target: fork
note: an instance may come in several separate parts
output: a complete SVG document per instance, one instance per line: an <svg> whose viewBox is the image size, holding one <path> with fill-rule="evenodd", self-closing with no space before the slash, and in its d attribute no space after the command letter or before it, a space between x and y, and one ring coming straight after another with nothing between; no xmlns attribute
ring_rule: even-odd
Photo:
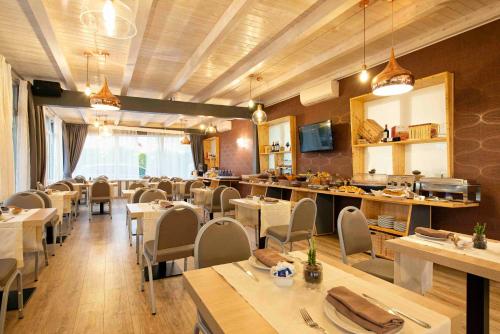
<svg viewBox="0 0 500 334"><path fill-rule="evenodd" d="M309 327L314 328L321 331L326 334L328 332L317 323L313 320L308 312L305 308L300 308L302 309L299 309L301 315L303 319Z"/></svg>

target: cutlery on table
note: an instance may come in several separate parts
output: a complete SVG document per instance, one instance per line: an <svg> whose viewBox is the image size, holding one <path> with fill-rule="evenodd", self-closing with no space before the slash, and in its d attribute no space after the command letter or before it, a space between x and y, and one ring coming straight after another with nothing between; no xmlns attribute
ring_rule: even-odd
<svg viewBox="0 0 500 334"><path fill-rule="evenodd" d="M11 217L1 220L0 221L1 222L6 222L14 218L15 217Z"/></svg>
<svg viewBox="0 0 500 334"><path fill-rule="evenodd" d="M249 270L247 270L243 267L237 262L232 262L232 264L239 268L241 270L248 276L254 280L258 282L259 281L257 277Z"/></svg>
<svg viewBox="0 0 500 334"><path fill-rule="evenodd" d="M366 298L373 302L384 309L388 312L394 315L399 315L406 318L411 321L425 328L431 328L431 325L426 322L423 321L415 318L394 308L392 308L383 303L378 300L363 293L362 295Z"/></svg>
<svg viewBox="0 0 500 334"><path fill-rule="evenodd" d="M309 327L314 328L323 332L323 333L327 333L328 332L317 323L313 320L308 312L305 308L304 308L299 309L299 310L302 317L305 322Z"/></svg>

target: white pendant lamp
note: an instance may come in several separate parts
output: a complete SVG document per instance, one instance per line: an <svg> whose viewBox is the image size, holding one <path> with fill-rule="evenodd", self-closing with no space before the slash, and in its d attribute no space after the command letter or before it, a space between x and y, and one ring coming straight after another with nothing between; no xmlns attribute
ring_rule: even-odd
<svg viewBox="0 0 500 334"><path fill-rule="evenodd" d="M80 20L82 24L90 30L100 35L118 39L129 39L134 37L137 33L137 28L135 24L135 14L130 7L125 4L120 0L85 0L80 15Z"/></svg>
<svg viewBox="0 0 500 334"><path fill-rule="evenodd" d="M394 0L392 2L392 46L389 61L383 71L373 78L371 85L373 94L380 96L386 96L399 95L411 91L413 88L415 81L413 74L408 70L400 66L397 62L394 55Z"/></svg>
<svg viewBox="0 0 500 334"><path fill-rule="evenodd" d="M369 0L362 0L359 5L363 7L363 62L362 69L359 75L359 78L362 83L367 82L369 78L369 75L367 70L366 61L366 8L369 4Z"/></svg>
<svg viewBox="0 0 500 334"><path fill-rule="evenodd" d="M208 125L205 131L205 133L210 134L215 134L217 131L216 127L211 124L209 125Z"/></svg>

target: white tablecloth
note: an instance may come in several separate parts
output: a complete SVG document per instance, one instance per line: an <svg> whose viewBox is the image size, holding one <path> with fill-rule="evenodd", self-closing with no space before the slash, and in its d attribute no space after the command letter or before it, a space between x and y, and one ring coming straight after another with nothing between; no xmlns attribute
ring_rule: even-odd
<svg viewBox="0 0 500 334"><path fill-rule="evenodd" d="M207 188L195 188L190 190L193 195L193 203L197 205L200 205L209 206L211 203L213 193L213 189Z"/></svg>
<svg viewBox="0 0 500 334"><path fill-rule="evenodd" d="M42 246L41 242L42 240L43 226L38 226L24 223L22 223L39 209L31 209L14 216L10 214L3 213L0 219L0 258L16 258L18 268L24 267L23 255L23 251L41 250Z"/></svg>
<svg viewBox="0 0 500 334"><path fill-rule="evenodd" d="M274 226L285 225L289 225L291 212L291 202L287 201L280 201L276 203L266 203L263 201L261 201L261 222L260 237L265 237L268 228Z"/></svg>
<svg viewBox="0 0 500 334"><path fill-rule="evenodd" d="M319 332L307 326L300 315L299 308L306 308L312 318L330 333L343 333L324 315L323 308L328 290L336 286L345 286L358 294L365 293L390 305L431 324L432 328L427 330L406 319L403 333L451 333L451 320L445 316L428 309L424 306L404 299L386 290L382 290L376 285L363 280L353 275L329 265L323 263L323 281L319 288L313 290L307 287L302 275L302 268L299 261L295 261L295 265L298 270L292 287L285 288L276 286L268 271L257 270L246 261L241 263L246 269L250 269L258 278L259 282L254 281L238 268L230 263L213 267L259 314L275 328L278 333L296 334L309 333L313 334ZM292 252L291 255L306 260L306 255L300 252Z"/></svg>

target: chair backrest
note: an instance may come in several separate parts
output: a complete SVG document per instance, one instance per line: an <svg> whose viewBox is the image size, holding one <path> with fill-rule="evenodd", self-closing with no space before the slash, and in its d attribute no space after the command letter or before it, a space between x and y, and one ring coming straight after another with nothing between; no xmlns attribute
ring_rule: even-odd
<svg viewBox="0 0 500 334"><path fill-rule="evenodd" d="M221 209L222 213L234 210L235 208L234 204L229 203L230 198L231 199L236 199L241 198L241 196L238 190L232 187L228 187L223 189L220 196L221 196L220 202L221 204Z"/></svg>
<svg viewBox="0 0 500 334"><path fill-rule="evenodd" d="M172 177L171 180L173 182L178 182L183 181L183 179L179 177Z"/></svg>
<svg viewBox="0 0 500 334"><path fill-rule="evenodd" d="M296 204L291 214L289 228L290 232L301 231L308 231L312 233L314 226L316 218L317 210L316 202L309 198L303 198Z"/></svg>
<svg viewBox="0 0 500 334"><path fill-rule="evenodd" d="M145 191L144 191L140 197L139 199L139 203L149 203L156 200L164 200L168 199L164 191L159 189L149 189Z"/></svg>
<svg viewBox="0 0 500 334"><path fill-rule="evenodd" d="M142 195L142 194L148 189L144 187L142 188L137 188L134 193L132 200L132 203L139 203L140 198Z"/></svg>
<svg viewBox="0 0 500 334"><path fill-rule="evenodd" d="M74 190L74 186L73 186L72 182L69 181L71 180L62 180L57 183L63 183L67 185L72 192Z"/></svg>
<svg viewBox="0 0 500 334"><path fill-rule="evenodd" d="M142 179L147 180L151 178L152 177L146 175L142 177Z"/></svg>
<svg viewBox="0 0 500 334"><path fill-rule="evenodd" d="M14 194L5 200L4 203L5 206L14 206L26 209L44 208L45 204L42 198L35 193L27 192L21 192Z"/></svg>
<svg viewBox="0 0 500 334"><path fill-rule="evenodd" d="M221 186L216 187L212 194L211 207L211 208L215 208L213 207L220 205L221 201L221 194L224 189L228 187L224 185L219 185Z"/></svg>
<svg viewBox="0 0 500 334"><path fill-rule="evenodd" d="M98 179L103 179L108 180L109 178L105 175L101 175L96 178Z"/></svg>
<svg viewBox="0 0 500 334"><path fill-rule="evenodd" d="M91 187L91 197L94 198L111 198L111 190L110 186L108 182L102 179L100 179L94 181Z"/></svg>
<svg viewBox="0 0 500 334"><path fill-rule="evenodd" d="M144 184L140 182L132 182L134 183L130 184L128 189L131 190L133 190L139 188L144 187Z"/></svg>
<svg viewBox="0 0 500 334"><path fill-rule="evenodd" d="M52 202L50 198L44 191L32 189L33 190L29 190L30 193L33 193L39 196L44 202L44 208L52 208Z"/></svg>
<svg viewBox="0 0 500 334"><path fill-rule="evenodd" d="M168 194L166 195L172 195L173 191L173 186L171 181L167 180L161 180L156 188L162 190Z"/></svg>
<svg viewBox="0 0 500 334"><path fill-rule="evenodd" d="M160 182L161 180L161 179L157 177L153 177L149 179L149 182Z"/></svg>
<svg viewBox="0 0 500 334"><path fill-rule="evenodd" d="M203 268L221 264L247 260L251 255L251 248L249 239L245 229L237 220L227 217L220 217L207 222L200 230L196 238L194 254L196 268Z"/></svg>
<svg viewBox="0 0 500 334"><path fill-rule="evenodd" d="M86 183L86 178L84 176L80 175L79 175L74 178L77 184L78 183Z"/></svg>
<svg viewBox="0 0 500 334"><path fill-rule="evenodd" d="M41 182L37 181L36 186L37 186L37 190L43 190L41 191L45 190L45 187Z"/></svg>
<svg viewBox="0 0 500 334"><path fill-rule="evenodd" d="M189 181L186 181L184 190L184 194L185 194L189 195L190 193L191 185L196 181L192 180L187 180Z"/></svg>
<svg viewBox="0 0 500 334"><path fill-rule="evenodd" d="M199 217L195 210L186 205L180 205L171 208L161 215L157 222L155 242L153 257L153 262L156 262L156 258L157 252L162 250L190 245L194 245L197 235L199 227Z"/></svg>
<svg viewBox="0 0 500 334"><path fill-rule="evenodd" d="M338 217L337 226L343 263L348 264L347 256L353 254L370 251L373 258L375 258L375 254L373 250L370 233L366 218L361 210L353 206L348 206L341 210Z"/></svg>
<svg viewBox="0 0 500 334"><path fill-rule="evenodd" d="M191 184L190 189L190 190L192 189L199 188L203 188L205 187L205 183L204 185L203 181L202 181L199 180L195 181Z"/></svg>
<svg viewBox="0 0 500 334"><path fill-rule="evenodd" d="M71 190L69 186L66 184L61 182L57 182L57 183L52 184L47 187L49 189L51 189L61 191L69 191Z"/></svg>

